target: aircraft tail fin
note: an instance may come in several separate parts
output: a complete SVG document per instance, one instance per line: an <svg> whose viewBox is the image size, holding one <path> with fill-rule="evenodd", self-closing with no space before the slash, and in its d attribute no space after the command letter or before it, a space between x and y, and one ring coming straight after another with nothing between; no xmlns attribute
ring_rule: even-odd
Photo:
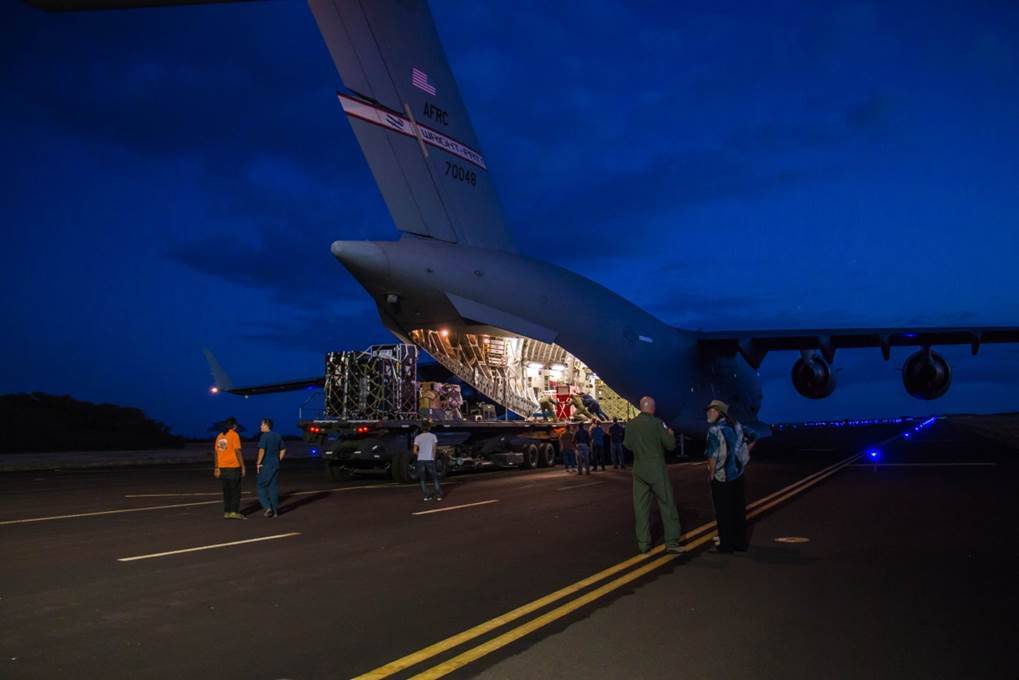
<svg viewBox="0 0 1019 680"><path fill-rule="evenodd" d="M352 93L338 96L398 230L405 233L483 248L510 251L514 250L486 163L435 28L427 3L423 0L310 0L309 4L343 82Z"/></svg>
<svg viewBox="0 0 1019 680"><path fill-rule="evenodd" d="M203 348L203 352L212 374L216 390L223 392L229 391L233 389L233 383L225 371L216 358L208 348Z"/></svg>

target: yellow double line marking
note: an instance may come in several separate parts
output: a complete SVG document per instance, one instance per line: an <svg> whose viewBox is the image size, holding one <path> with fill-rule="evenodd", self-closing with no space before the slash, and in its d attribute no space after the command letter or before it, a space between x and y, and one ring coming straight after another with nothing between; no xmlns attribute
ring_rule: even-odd
<svg viewBox="0 0 1019 680"><path fill-rule="evenodd" d="M408 655L358 676L355 680L374 680L388 677L463 644L567 597L663 552L665 546L659 546L644 554L638 555L566 587ZM541 628L676 559L677 555L667 554L651 561L573 600L414 676L418 679L442 677ZM802 492L839 471L860 457L856 454L752 503L747 506L747 518L751 519ZM716 522L711 521L683 534L679 539L684 542L684 550L691 551L708 542L714 537Z"/></svg>

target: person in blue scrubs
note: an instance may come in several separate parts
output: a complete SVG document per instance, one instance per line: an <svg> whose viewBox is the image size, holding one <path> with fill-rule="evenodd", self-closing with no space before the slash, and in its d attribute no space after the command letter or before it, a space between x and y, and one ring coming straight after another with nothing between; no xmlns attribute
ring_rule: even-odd
<svg viewBox="0 0 1019 680"><path fill-rule="evenodd" d="M258 454L256 466L257 474L257 492L260 503L264 511L264 516L269 518L278 516L278 476L281 462L285 456L286 452L285 446L282 436L272 431L273 420L266 418L261 421L261 436L258 443Z"/></svg>

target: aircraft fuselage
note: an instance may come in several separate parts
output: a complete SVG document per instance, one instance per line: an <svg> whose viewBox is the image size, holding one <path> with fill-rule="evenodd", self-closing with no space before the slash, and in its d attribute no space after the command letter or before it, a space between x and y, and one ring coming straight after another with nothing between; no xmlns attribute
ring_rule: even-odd
<svg viewBox="0 0 1019 680"><path fill-rule="evenodd" d="M659 416L683 432L697 433L704 430L704 404L716 397L727 401L740 419L756 420L761 394L756 373L736 356L711 356L703 354L692 335L667 325L605 287L561 267L510 253L406 236L398 241L333 243L332 251L374 298L384 325L406 342L415 328L485 331L529 337L561 346L593 369L614 390L634 404L645 394L656 398Z"/></svg>

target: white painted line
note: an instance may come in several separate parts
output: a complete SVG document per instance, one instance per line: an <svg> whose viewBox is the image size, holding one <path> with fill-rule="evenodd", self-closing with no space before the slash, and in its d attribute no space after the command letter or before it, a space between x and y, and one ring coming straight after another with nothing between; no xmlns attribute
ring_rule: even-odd
<svg viewBox="0 0 1019 680"><path fill-rule="evenodd" d="M142 494L125 494L124 498L147 498L170 497L191 497L214 496L221 496L223 492L195 492L193 493L164 493ZM251 495L251 492L241 492L242 495Z"/></svg>
<svg viewBox="0 0 1019 680"><path fill-rule="evenodd" d="M575 489L582 488L603 484L603 482L597 481L587 483L571 485L569 486L559 487L555 490L559 491L563 491Z"/></svg>
<svg viewBox="0 0 1019 680"><path fill-rule="evenodd" d="M300 535L300 532L289 532L291 533L280 534L256 538L209 545L163 552L143 555L120 558L116 560L120 562L128 562L193 552L232 546L278 539L293 536Z"/></svg>
<svg viewBox="0 0 1019 680"><path fill-rule="evenodd" d="M985 467L998 466L998 462L943 462L941 463L856 463L852 465L855 467Z"/></svg>
<svg viewBox="0 0 1019 680"><path fill-rule="evenodd" d="M297 496L347 491L363 489L388 488L398 487L413 488L417 488L416 486L400 484L401 483L386 483L384 484L378 484L300 491L281 494L287 496ZM124 498L186 497L217 496L221 496L221 492L195 492L183 493L134 494L126 494ZM244 491L241 495L253 495L252 492ZM451 484L457 482L443 482L443 484Z"/></svg>
<svg viewBox="0 0 1019 680"><path fill-rule="evenodd" d="M93 512L53 516L0 521L0 525L7 525L38 522L55 520L116 514L177 508L199 506L220 503L219 500L197 502L135 508L113 510Z"/></svg>
<svg viewBox="0 0 1019 680"><path fill-rule="evenodd" d="M410 513L415 516L443 512L477 506L500 502L496 499L493 500L489 500L478 502L446 507L439 508L431 510Z"/></svg>

